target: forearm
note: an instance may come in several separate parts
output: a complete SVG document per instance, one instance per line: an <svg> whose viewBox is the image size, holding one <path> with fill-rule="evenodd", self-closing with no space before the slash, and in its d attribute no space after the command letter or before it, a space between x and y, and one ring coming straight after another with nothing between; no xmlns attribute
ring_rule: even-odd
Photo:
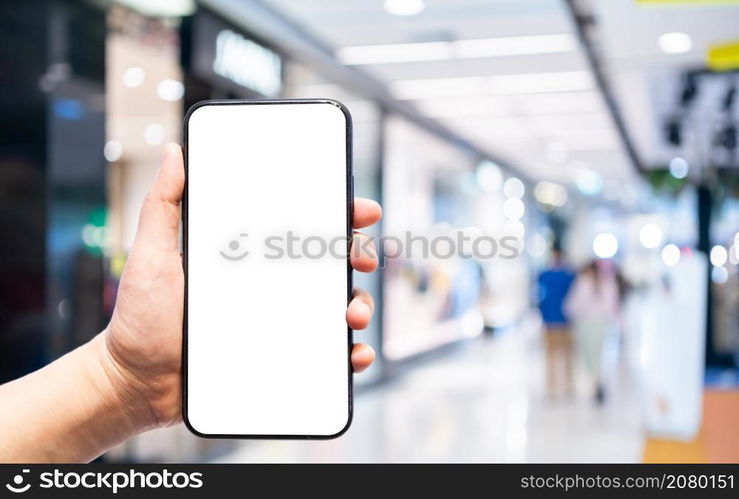
<svg viewBox="0 0 739 499"><path fill-rule="evenodd" d="M100 334L88 343L67 354L49 365L22 378L0 386L0 462L88 462L108 449L145 429L145 408L137 405L136 398L126 392L111 371L114 367L109 361L104 335Z"/></svg>

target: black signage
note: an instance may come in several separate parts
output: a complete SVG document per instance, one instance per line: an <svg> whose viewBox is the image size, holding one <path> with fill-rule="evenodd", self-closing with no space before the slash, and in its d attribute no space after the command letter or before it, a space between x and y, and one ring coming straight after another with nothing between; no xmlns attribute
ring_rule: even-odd
<svg viewBox="0 0 739 499"><path fill-rule="evenodd" d="M234 26L205 10L199 9L193 18L189 19L187 27L182 29L186 32L183 43L189 45L185 48L183 66L199 78L214 86L240 94L254 94L266 97L278 97L282 89L283 60L279 54L245 34Z"/></svg>

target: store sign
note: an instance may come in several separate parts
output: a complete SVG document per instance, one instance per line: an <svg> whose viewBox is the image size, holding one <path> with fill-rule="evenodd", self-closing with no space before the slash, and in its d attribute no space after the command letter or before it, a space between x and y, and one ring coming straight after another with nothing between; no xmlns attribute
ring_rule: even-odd
<svg viewBox="0 0 739 499"><path fill-rule="evenodd" d="M256 91L261 94L268 96L274 96L278 94L281 88L281 59L276 53L228 29L224 29L216 36L216 44L215 55L212 66L215 73L238 84Z"/></svg>
<svg viewBox="0 0 739 499"><path fill-rule="evenodd" d="M193 21L191 30L190 58L185 57L186 69L190 69L199 77L218 88L232 91L238 94L246 91L267 97L277 97L282 89L282 59L279 54L241 33L235 28L207 11L199 10Z"/></svg>

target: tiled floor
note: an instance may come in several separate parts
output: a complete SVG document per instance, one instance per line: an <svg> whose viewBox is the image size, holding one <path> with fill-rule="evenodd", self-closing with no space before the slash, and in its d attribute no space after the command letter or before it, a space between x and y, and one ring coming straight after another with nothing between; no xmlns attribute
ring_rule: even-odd
<svg viewBox="0 0 739 499"><path fill-rule="evenodd" d="M219 458L219 462L596 462L637 462L641 460L643 443L639 414L638 391L624 360L619 360L612 344L609 399L604 407L595 406L581 379L577 379L580 393L568 400L549 400L544 393L543 352L537 334L516 330L494 338L473 340L438 358L417 364L390 383L362 392L356 397L354 422L347 434L337 440L318 442L283 441L252 441L239 443L234 450Z"/></svg>

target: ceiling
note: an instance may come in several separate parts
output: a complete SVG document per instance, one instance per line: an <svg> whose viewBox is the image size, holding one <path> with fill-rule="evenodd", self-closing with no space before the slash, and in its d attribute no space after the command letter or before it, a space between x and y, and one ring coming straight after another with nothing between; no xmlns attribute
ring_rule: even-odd
<svg viewBox="0 0 739 499"><path fill-rule="evenodd" d="M574 34L571 18L562 0L425 0L425 10L414 16L393 16L384 9L383 0L264 0L335 49L336 56L387 83L395 97L412 103L423 113L439 121L471 141L508 159L532 178L571 183L583 169L597 171L606 183L629 183L636 178ZM678 68L702 63L707 45L732 34L739 38L739 8L735 6L638 7L633 0L584 0L579 3L596 17L597 51L601 55L630 132L647 164L664 161L675 151L666 150L657 129L658 117L665 112L657 107L665 94L655 82L673 78ZM682 30L694 38L693 49L686 54L663 54L656 43L660 33Z"/></svg>
<svg viewBox="0 0 739 499"><path fill-rule="evenodd" d="M663 166L677 154L700 160L700 152L691 147L676 148L668 144L663 133L665 119L676 111L682 84L681 75L684 71L705 68L707 52L712 45L739 40L739 2L719 1L685 2L681 5L660 5L654 2L636 2L632 0L588 0L589 7L598 21L599 50L610 82L640 156L647 167ZM713 85L706 81L696 100L691 118L695 125L706 130L714 125L714 114L725 91L724 84ZM661 51L657 42L661 34L676 32L688 34L693 46L684 53L666 54Z"/></svg>

